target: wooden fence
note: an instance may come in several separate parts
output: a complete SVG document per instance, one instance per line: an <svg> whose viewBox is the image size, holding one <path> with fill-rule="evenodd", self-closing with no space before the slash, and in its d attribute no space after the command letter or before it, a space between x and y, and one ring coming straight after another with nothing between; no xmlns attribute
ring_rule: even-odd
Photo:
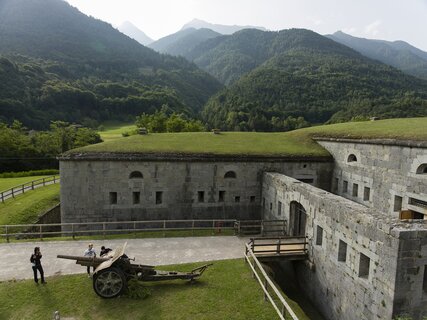
<svg viewBox="0 0 427 320"><path fill-rule="evenodd" d="M29 238L37 238L41 239L54 236L61 237L65 237L69 236L73 237L85 235L100 235L104 236L114 234L130 234L140 232L155 232L180 231L191 231L193 233L198 230L211 230L217 233L227 230L235 230L234 225L236 220L226 219L217 219L213 220L161 220L139 221L96 222L76 223L40 224L12 225L0 225L0 237L5 238L9 242L10 238L22 239Z"/></svg>
<svg viewBox="0 0 427 320"><path fill-rule="evenodd" d="M298 320L298 318L275 285L271 280L260 263L257 258L254 254L250 245L246 244L245 260L249 265L252 270L254 278L256 278L261 286L261 287L264 292L264 299L270 301L270 302L281 320L286 320L286 314L288 313L290 317L294 320Z"/></svg>
<svg viewBox="0 0 427 320"><path fill-rule="evenodd" d="M3 204L7 198L15 198L16 195L25 193L26 191L33 190L41 185L46 186L44 185L59 183L60 179L59 176L51 176L31 181L23 184L4 191L0 192L0 200Z"/></svg>

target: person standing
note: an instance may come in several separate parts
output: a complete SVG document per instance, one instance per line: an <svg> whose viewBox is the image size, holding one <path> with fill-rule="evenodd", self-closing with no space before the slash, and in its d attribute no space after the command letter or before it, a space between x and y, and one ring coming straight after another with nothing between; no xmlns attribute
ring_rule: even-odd
<svg viewBox="0 0 427 320"><path fill-rule="evenodd" d="M91 242L88 246L88 249L85 250L84 255L86 257L90 257L94 258L96 257L96 253L94 249L93 250L93 245ZM87 266L87 271L89 278L90 276L90 266ZM92 268L93 268L93 273L95 269L93 266Z"/></svg>
<svg viewBox="0 0 427 320"><path fill-rule="evenodd" d="M41 283L43 284L47 284L46 283L44 279L44 271L40 261L42 257L42 255L39 247L35 247L34 249L34 253L32 254L30 258L30 262L31 262L34 275L34 280L37 285L38 283L38 277L37 270L39 271L41 279Z"/></svg>
<svg viewBox="0 0 427 320"><path fill-rule="evenodd" d="M101 246L100 257L102 257L106 255L110 252L113 250L109 248L104 247L106 246Z"/></svg>

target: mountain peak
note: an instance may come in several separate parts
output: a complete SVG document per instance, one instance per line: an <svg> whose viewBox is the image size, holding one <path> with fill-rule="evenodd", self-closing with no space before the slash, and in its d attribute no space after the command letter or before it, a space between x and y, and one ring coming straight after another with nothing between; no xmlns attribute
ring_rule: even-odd
<svg viewBox="0 0 427 320"><path fill-rule="evenodd" d="M204 28L206 29L210 29L218 33L225 35L229 35L234 33L243 29L258 29L263 31L267 31L264 27L254 26L250 26L228 25L214 24L195 18L183 26L181 30L187 29L190 28L200 29Z"/></svg>
<svg viewBox="0 0 427 320"><path fill-rule="evenodd" d="M144 45L148 45L154 41L142 31L132 23L129 21L124 21L117 29L124 34L137 41L141 44Z"/></svg>

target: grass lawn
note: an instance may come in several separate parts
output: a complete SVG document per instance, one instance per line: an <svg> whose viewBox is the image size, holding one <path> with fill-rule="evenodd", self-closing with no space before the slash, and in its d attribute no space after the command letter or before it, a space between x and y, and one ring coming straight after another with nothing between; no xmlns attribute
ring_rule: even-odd
<svg viewBox="0 0 427 320"><path fill-rule="evenodd" d="M288 132L274 133L234 132L224 132L218 135L207 132L195 133L166 133L130 136L122 139L111 140L107 142L73 150L68 153L101 152L124 153L171 153L194 154L253 155L270 155L296 157L329 156L329 153L311 138L316 136L344 138L363 138L367 139L378 138L392 138L423 141L427 140L427 118L409 118L405 119L392 119L376 121L354 122L312 127Z"/></svg>
<svg viewBox="0 0 427 320"><path fill-rule="evenodd" d="M29 182L46 177L49 177L47 176L29 176L27 177L7 178L0 178L0 192L3 191L10 189L10 188L18 186L23 184Z"/></svg>
<svg viewBox="0 0 427 320"><path fill-rule="evenodd" d="M270 303L264 301L262 291L257 281L252 278L249 267L242 259L234 260L215 261L213 266L209 267L200 279L194 284L179 280L144 284L152 293L145 299L133 299L126 296L108 300L100 298L95 294L92 288L92 281L85 275L58 276L47 278L48 285L35 285L32 280L0 283L0 319L18 320L31 319L51 319L53 312L59 310L62 317L72 317L77 320L86 319L96 320L115 319L167 320L212 319L237 320L241 319L266 320L277 319L277 315ZM187 271L204 263L196 263L160 268L166 270ZM308 319L297 305L295 310L302 320Z"/></svg>
<svg viewBox="0 0 427 320"><path fill-rule="evenodd" d="M116 140L123 137L122 134L124 132L129 132L137 129L136 125L132 123L124 123L112 121L110 121L102 124L104 128L104 130L98 132L103 140L106 141Z"/></svg>
<svg viewBox="0 0 427 320"><path fill-rule="evenodd" d="M13 199L6 200L5 203L0 203L0 225L11 224L28 224L33 223L37 220L38 216L48 210L59 202L59 184L44 186L17 196Z"/></svg>

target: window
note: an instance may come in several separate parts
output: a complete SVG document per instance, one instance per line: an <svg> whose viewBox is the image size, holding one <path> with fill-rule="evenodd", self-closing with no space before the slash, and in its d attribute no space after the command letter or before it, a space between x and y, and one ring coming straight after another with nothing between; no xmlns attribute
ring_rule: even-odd
<svg viewBox="0 0 427 320"><path fill-rule="evenodd" d="M424 208L425 209L427 209L427 201L420 200L420 199L413 198L409 198L409 204Z"/></svg>
<svg viewBox="0 0 427 320"><path fill-rule="evenodd" d="M365 201L369 201L370 199L370 188L368 187L364 187L364 195L363 200Z"/></svg>
<svg viewBox="0 0 427 320"><path fill-rule="evenodd" d="M250 203L255 203L256 197L254 196L250 196Z"/></svg>
<svg viewBox="0 0 427 320"><path fill-rule="evenodd" d="M353 188L352 193L353 197L358 197L358 184L354 183L353 186Z"/></svg>
<svg viewBox="0 0 427 320"><path fill-rule="evenodd" d="M140 192L133 192L133 204L139 204L140 202Z"/></svg>
<svg viewBox="0 0 427 320"><path fill-rule="evenodd" d="M272 211L272 203L270 201L270 211Z"/></svg>
<svg viewBox="0 0 427 320"><path fill-rule="evenodd" d="M396 212L401 211L402 207L403 198L399 196L395 195L394 198L394 210L393 208L394 212Z"/></svg>
<svg viewBox="0 0 427 320"><path fill-rule="evenodd" d="M142 179L143 177L142 173L138 171L134 171L130 173L129 178L130 179Z"/></svg>
<svg viewBox="0 0 427 320"><path fill-rule="evenodd" d="M316 245L322 246L323 238L323 228L319 226L317 226L316 237Z"/></svg>
<svg viewBox="0 0 427 320"><path fill-rule="evenodd" d="M109 200L110 204L117 204L117 192L110 192L109 195Z"/></svg>
<svg viewBox="0 0 427 320"><path fill-rule="evenodd" d="M278 216L281 216L282 212L282 202L280 201L278 201L278 207L277 212Z"/></svg>
<svg viewBox="0 0 427 320"><path fill-rule="evenodd" d="M346 260L347 252L347 245L344 241L340 240L339 240L338 257L338 261L343 262L347 261Z"/></svg>
<svg viewBox="0 0 427 320"><path fill-rule="evenodd" d="M424 267L423 283L423 289L424 293L426 293L427 295L427 265L425 266Z"/></svg>
<svg viewBox="0 0 427 320"><path fill-rule="evenodd" d="M205 194L204 191L198 191L198 202L202 202L206 201L204 199Z"/></svg>
<svg viewBox="0 0 427 320"><path fill-rule="evenodd" d="M333 188L334 192L338 192L339 180L339 178L335 178L334 180L334 184Z"/></svg>
<svg viewBox="0 0 427 320"><path fill-rule="evenodd" d="M161 204L163 199L162 200L163 196L163 192L159 191L157 191L156 194L156 204Z"/></svg>
<svg viewBox="0 0 427 320"><path fill-rule="evenodd" d="M266 202L265 197L263 197L262 202L262 207L265 208L266 206Z"/></svg>
<svg viewBox="0 0 427 320"><path fill-rule="evenodd" d="M348 157L347 162L357 162L357 158L354 154L350 154Z"/></svg>
<svg viewBox="0 0 427 320"><path fill-rule="evenodd" d="M423 163L425 164L422 164L417 168L416 173L419 174L427 174L427 163Z"/></svg>
<svg viewBox="0 0 427 320"><path fill-rule="evenodd" d="M367 278L369 275L370 261L369 257L361 253L360 252L359 270L359 277L362 277Z"/></svg>
<svg viewBox="0 0 427 320"><path fill-rule="evenodd" d="M235 201L236 203L240 202L240 196L235 196Z"/></svg>
<svg viewBox="0 0 427 320"><path fill-rule="evenodd" d="M343 193L347 193L348 191L348 181L343 181Z"/></svg>
<svg viewBox="0 0 427 320"><path fill-rule="evenodd" d="M225 191L219 191L219 197L218 201L220 202L224 202L225 198Z"/></svg>
<svg viewBox="0 0 427 320"><path fill-rule="evenodd" d="M225 173L224 177L225 179L232 178L236 178L236 173L233 171L229 171Z"/></svg>

